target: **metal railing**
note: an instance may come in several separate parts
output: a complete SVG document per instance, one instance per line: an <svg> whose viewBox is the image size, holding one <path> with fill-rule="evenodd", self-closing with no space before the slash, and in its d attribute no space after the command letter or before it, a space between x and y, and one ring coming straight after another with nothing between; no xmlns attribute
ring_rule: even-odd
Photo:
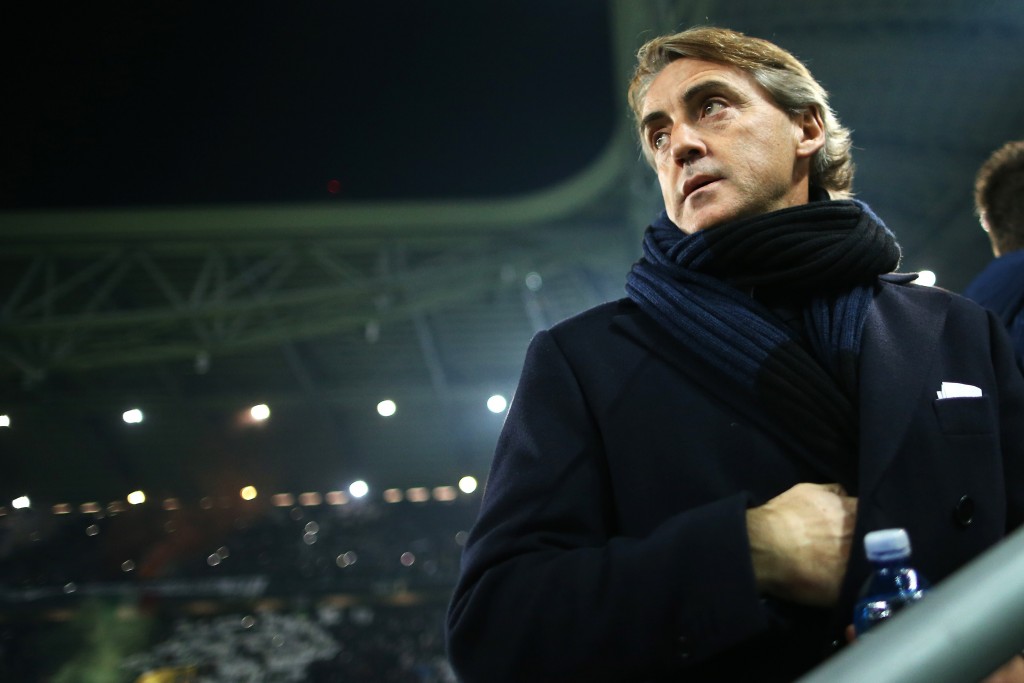
<svg viewBox="0 0 1024 683"><path fill-rule="evenodd" d="M925 599L874 630L801 679L799 683L967 683L981 680L1024 649L1024 530L1023 526L984 554L937 585Z"/></svg>

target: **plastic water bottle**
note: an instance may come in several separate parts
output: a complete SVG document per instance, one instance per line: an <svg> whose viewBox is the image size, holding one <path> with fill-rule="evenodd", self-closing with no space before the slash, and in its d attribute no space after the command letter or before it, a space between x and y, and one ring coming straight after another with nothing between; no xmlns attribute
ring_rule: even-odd
<svg viewBox="0 0 1024 683"><path fill-rule="evenodd" d="M860 593L854 612L854 626L856 634L860 636L877 624L886 620L905 607L922 598L927 591L928 583L910 564L911 546L906 530L897 528L874 531L867 534L864 539L867 558L874 566Z"/></svg>

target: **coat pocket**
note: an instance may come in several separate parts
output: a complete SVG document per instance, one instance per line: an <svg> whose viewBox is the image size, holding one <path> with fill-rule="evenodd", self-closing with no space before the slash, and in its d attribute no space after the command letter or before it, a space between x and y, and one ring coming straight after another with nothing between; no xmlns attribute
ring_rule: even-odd
<svg viewBox="0 0 1024 683"><path fill-rule="evenodd" d="M946 435L975 435L990 434L994 432L995 418L994 407L990 397L986 395L978 397L962 397L933 400L933 404L941 432Z"/></svg>

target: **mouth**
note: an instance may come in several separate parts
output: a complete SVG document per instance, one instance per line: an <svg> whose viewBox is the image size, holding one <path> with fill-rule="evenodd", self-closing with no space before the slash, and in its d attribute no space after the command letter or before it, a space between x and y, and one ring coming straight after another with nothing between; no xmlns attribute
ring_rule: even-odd
<svg viewBox="0 0 1024 683"><path fill-rule="evenodd" d="M683 197L684 201L692 194L700 189L721 179L719 177L707 175L696 175L686 180L683 186Z"/></svg>

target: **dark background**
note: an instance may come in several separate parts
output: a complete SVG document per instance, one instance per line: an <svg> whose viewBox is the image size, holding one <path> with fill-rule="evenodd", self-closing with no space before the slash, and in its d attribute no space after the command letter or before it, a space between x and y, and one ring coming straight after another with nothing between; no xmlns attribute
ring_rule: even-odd
<svg viewBox="0 0 1024 683"><path fill-rule="evenodd" d="M27 10L7 29L26 38L15 57L13 96L7 101L13 153L4 156L3 208L128 206L487 196L520 194L559 181L592 161L609 135L619 112L612 84L609 29L605 4L578 0L503 5L458 0L444 3L143 3L121 6L76 5L59 14L44 5Z"/></svg>
<svg viewBox="0 0 1024 683"><path fill-rule="evenodd" d="M934 270L940 286L959 291L992 256L972 209L971 187L978 165L1005 140L1024 138L1024 8L1019 1L545 0L513 3L177 2L155 0L131 3L22 3L0 11L0 411L11 423L0 431L0 679L130 681L162 664L270 666L275 655L302 669L311 627L339 647L305 669L306 680L451 682L444 659L443 616L504 415L484 407L493 393L511 397L532 334L594 304L620 297L646 222L660 209L656 179L639 157L624 96L636 49L649 37L699 23L716 23L773 40L807 62L855 139L856 191L894 230L904 250L903 271ZM203 628L215 622L231 655L202 658ZM334 496L361 477L370 489L361 501ZM246 414L258 402L271 406L270 420L255 424ZM385 419L374 408L383 398L396 401L398 412ZM280 638L280 649L247 648L254 638ZM126 424L120 416L131 407L144 411L142 424ZM481 482L474 492L452 489L467 474ZM125 502L134 490L146 491L144 505ZM170 642L179 648L173 662L159 649ZM249 484L260 492L251 502L238 495Z"/></svg>
<svg viewBox="0 0 1024 683"><path fill-rule="evenodd" d="M534 332L590 305L619 296L644 224L659 209L655 179L639 160L623 95L635 50L648 37L696 23L718 23L774 40L802 58L831 93L834 107L855 136L856 190L895 231L904 249L903 270L933 269L940 285L959 291L991 256L973 213L970 188L976 168L1002 141L1022 137L1024 9L1017 2L603 2L571 0L495 4L461 1L441 3L207 3L35 4L5 10L2 182L0 186L0 412L12 420L0 433L6 475L0 481L2 501L26 494L40 505L118 500L139 487L153 499L231 495L250 482L266 493L340 490L361 476L378 496L384 488L449 485L468 473L483 481L502 417L482 407L491 392L511 397L526 345ZM272 419L255 427L241 418L250 405L269 403ZM398 401L398 415L383 420L373 408L384 397ZM145 423L125 426L121 412L142 407Z"/></svg>

